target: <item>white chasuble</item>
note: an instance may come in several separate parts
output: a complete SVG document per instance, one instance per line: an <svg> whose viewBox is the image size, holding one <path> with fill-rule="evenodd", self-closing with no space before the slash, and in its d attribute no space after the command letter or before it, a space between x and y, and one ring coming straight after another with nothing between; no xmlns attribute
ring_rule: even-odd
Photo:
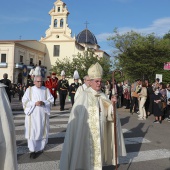
<svg viewBox="0 0 170 170"><path fill-rule="evenodd" d="M114 158L114 134L113 130L114 124L112 120L113 112L113 108L111 102L104 93L100 92L98 93L90 87L82 92L79 96L78 100L75 102L71 111L65 138L62 152L60 162L60 170L102 170L102 165L115 165ZM125 156L126 154L123 135L122 132L119 119L117 114L117 129L118 151L118 156Z"/></svg>

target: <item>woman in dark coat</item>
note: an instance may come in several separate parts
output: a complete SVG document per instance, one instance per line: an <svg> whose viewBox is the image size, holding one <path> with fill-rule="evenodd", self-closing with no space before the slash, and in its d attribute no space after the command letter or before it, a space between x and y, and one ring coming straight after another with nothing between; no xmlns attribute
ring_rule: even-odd
<svg viewBox="0 0 170 170"><path fill-rule="evenodd" d="M162 100L162 95L160 94L158 89L156 89L153 95L153 113L155 117L155 119L154 123L160 123L161 125L162 121L163 111L162 105L162 102L163 98Z"/></svg>

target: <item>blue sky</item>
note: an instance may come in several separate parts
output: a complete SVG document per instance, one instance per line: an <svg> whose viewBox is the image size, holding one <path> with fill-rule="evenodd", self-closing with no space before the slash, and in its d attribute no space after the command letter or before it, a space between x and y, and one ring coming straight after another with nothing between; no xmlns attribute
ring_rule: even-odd
<svg viewBox="0 0 170 170"><path fill-rule="evenodd" d="M170 29L170 0L102 0L64 0L70 13L68 20L69 27L72 29L72 34L76 35L80 32L85 29L85 22L88 21L88 29L95 35L102 50L104 50L109 53L113 50L109 45L107 40L106 40L108 36L113 35L114 28L118 28L119 32L122 33L132 30L145 34L154 33L159 36L166 34ZM55 0L10 0L6 1L2 1L0 5L0 40L16 40L21 39L25 40L30 39L40 40L41 36L45 36L45 31L49 28L50 22L50 16L48 13L53 7Z"/></svg>

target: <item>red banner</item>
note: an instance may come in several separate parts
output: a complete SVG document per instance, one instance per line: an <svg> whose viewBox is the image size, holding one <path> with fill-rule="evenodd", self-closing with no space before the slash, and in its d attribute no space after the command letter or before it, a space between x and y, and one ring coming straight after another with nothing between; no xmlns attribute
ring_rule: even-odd
<svg viewBox="0 0 170 170"><path fill-rule="evenodd" d="M168 63L164 63L164 70L170 70L170 62L166 62Z"/></svg>

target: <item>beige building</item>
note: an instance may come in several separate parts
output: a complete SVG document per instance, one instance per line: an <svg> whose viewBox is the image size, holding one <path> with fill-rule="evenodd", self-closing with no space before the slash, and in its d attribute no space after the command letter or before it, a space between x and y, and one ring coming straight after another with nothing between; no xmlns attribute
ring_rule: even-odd
<svg viewBox="0 0 170 170"><path fill-rule="evenodd" d="M45 37L41 37L40 41L32 40L26 40L20 41L22 40L10 41L0 41L0 77L3 77L3 73L8 73L10 80L14 83L21 83L26 82L26 76L25 69L27 69L27 73L29 73L30 69L37 64L38 66L40 63L45 73L45 77L50 74L50 70L52 65L54 65L57 59L63 59L66 57L72 58L79 53L81 54L89 48L94 50L95 54L101 57L111 57L107 53L101 50L99 44L98 46L97 40L93 33L90 32L87 28L82 31L76 36L72 36L72 32L68 25L68 18L69 12L64 1L58 0L54 4L54 8L50 10L49 14L51 17L51 23L49 27L45 33Z"/></svg>
<svg viewBox="0 0 170 170"><path fill-rule="evenodd" d="M6 73L8 74L8 78L14 83L26 83L26 80L27 76L24 76L24 70L27 69L28 74L29 72L33 67L33 66L37 64L37 65L41 64L43 67L45 64L45 52L46 46L43 44L35 40L29 40L25 41L19 40L13 41L8 40L10 41L0 41L0 79L3 78L3 74ZM46 72L46 68L44 68L45 70Z"/></svg>

